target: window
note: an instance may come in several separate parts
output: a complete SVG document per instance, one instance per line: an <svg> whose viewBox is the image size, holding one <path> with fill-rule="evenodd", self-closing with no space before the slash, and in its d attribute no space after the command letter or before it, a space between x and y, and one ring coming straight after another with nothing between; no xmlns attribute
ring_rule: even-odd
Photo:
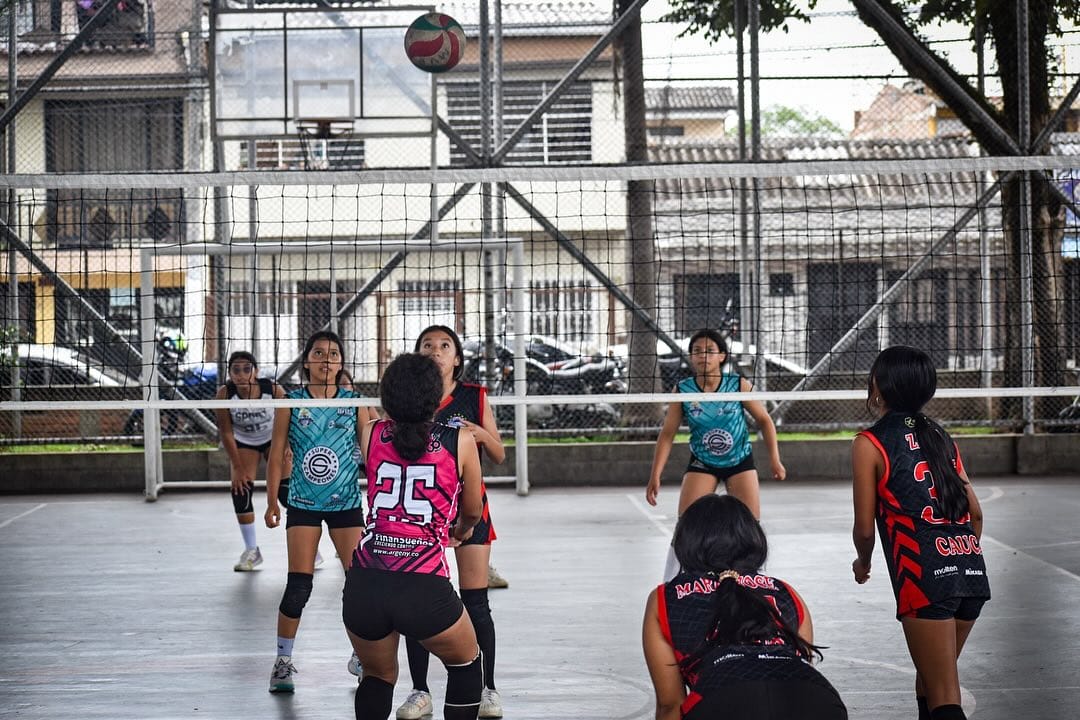
<svg viewBox="0 0 1080 720"><path fill-rule="evenodd" d="M148 33L148 7L143 0L119 0L112 16L100 25L89 40L90 44L112 47L142 46L149 44L153 34ZM105 3L105 0L75 0L75 12L80 30L89 22Z"/></svg>
<svg viewBox="0 0 1080 720"><path fill-rule="evenodd" d="M658 137L680 137L685 135L685 127L681 125L662 125L658 126L651 126L647 127L647 134Z"/></svg>
<svg viewBox="0 0 1080 720"><path fill-rule="evenodd" d="M569 86L552 107L534 123L531 130L515 145L505 158L508 164L550 164L591 162L591 147L592 87L590 82L580 81ZM480 112L479 87L475 82L446 84L450 123L475 150L480 148ZM506 136L512 132L531 112L555 85L554 81L516 81L503 84L503 122ZM467 165L467 157L452 144L451 149L451 165Z"/></svg>
<svg viewBox="0 0 1080 720"><path fill-rule="evenodd" d="M595 289L588 284L579 282L551 280L532 282L530 286L531 315L530 320L532 333L571 342L594 343L598 322L595 299Z"/></svg>
<svg viewBox="0 0 1080 720"><path fill-rule="evenodd" d="M111 99L83 101L46 101L45 106L46 134L46 169L50 172L74 172L161 171L183 169L183 109L181 100L167 99L155 100ZM183 194L179 189L157 190L151 188L107 191L73 190L48 191L48 238L62 247L105 247L120 239L180 237L183 216Z"/></svg>
<svg viewBox="0 0 1080 720"><path fill-rule="evenodd" d="M792 296L795 294L794 287L794 278L792 273L775 273L769 275L769 294L772 296Z"/></svg>
<svg viewBox="0 0 1080 720"><path fill-rule="evenodd" d="M435 280L433 281L404 281L399 283L399 291L403 293L401 308L403 312L411 314L422 313L442 314L455 312L456 294L458 287L457 281L445 280Z"/></svg>
<svg viewBox="0 0 1080 720"><path fill-rule="evenodd" d="M360 138L340 137L324 139L261 139L255 140L256 157L255 162L255 170L312 170L319 169L342 170L357 170L365 168L365 149L364 140ZM247 141L240 143L240 169L249 169Z"/></svg>
<svg viewBox="0 0 1080 720"><path fill-rule="evenodd" d="M59 7L53 14L52 2L37 0L11 0L11 2L3 3L0 13L0 31L5 39L9 22L8 13L11 7L15 7L16 17L16 32L19 37L36 30L48 32L59 32L59 22L60 18ZM54 16L56 20L55 27L53 21Z"/></svg>

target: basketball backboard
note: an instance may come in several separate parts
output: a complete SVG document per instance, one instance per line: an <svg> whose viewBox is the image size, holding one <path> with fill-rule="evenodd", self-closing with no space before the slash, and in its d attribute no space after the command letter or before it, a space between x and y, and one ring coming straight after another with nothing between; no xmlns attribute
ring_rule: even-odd
<svg viewBox="0 0 1080 720"><path fill-rule="evenodd" d="M214 53L211 80L214 99L213 131L216 140L285 137L296 137L311 120L330 121L358 137L402 136L426 136L431 134L431 76L412 65L404 52L403 38L410 21L432 8L423 6L371 7L318 7L262 2L250 5L216 0L212 3L211 33Z"/></svg>

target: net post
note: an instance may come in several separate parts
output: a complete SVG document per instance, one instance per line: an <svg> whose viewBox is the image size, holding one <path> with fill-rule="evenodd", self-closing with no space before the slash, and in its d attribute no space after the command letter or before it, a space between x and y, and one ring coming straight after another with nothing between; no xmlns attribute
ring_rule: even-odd
<svg viewBox="0 0 1080 720"><path fill-rule="evenodd" d="M521 497L529 494L528 463L528 442L526 397L527 383L525 359L524 320L526 311L524 281L524 270L525 264L523 242L512 243L511 254L513 263L512 322L514 353L514 393L515 397L514 414L515 459L516 493Z"/></svg>
<svg viewBox="0 0 1080 720"><path fill-rule="evenodd" d="M154 295L154 257L149 249L143 248L140 252L140 305L141 317L140 330L143 361L141 373L141 382L148 391L148 399L153 402L159 399L155 341L155 329L156 321ZM157 407L146 407L143 411L143 430L145 495L146 501L155 501L162 482L163 467L162 462L160 411Z"/></svg>

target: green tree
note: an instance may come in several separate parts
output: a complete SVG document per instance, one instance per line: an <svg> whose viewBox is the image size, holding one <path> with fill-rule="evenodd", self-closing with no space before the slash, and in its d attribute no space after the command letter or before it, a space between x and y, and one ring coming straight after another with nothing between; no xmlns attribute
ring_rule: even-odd
<svg viewBox="0 0 1080 720"><path fill-rule="evenodd" d="M1019 27L1015 2L976 0L851 0L861 21L875 31L910 75L922 81L946 103L990 155L1049 154L1048 138L1037 146L1025 148L1019 136L1022 78L1018 70ZM1032 183L1033 232L1032 251L1036 384L1062 384L1064 370L1062 302L1064 295L1061 251L1063 206L1044 176L1036 175ZM1046 41L1049 36L1062 34L1062 25L1080 20L1080 0L1028 0L1028 102L1030 109L1031 139L1037 138L1051 119L1049 71L1054 64ZM922 32L927 26L950 20L972 28L971 40L975 43L983 32L991 44L1003 91L1001 110L956 70L945 56L933 52ZM665 20L687 24L686 33L702 32L710 40L734 34L734 0L670 0L672 9ZM1003 228L1008 250L1006 307L1019 308L1021 288L1019 268L1024 250L1019 233L1020 183L1018 179L1002 186ZM763 32L785 30L791 21L807 22L817 0L760 0L760 25ZM1000 323L1005 327L1006 384L1020 385L1020 319L1007 314Z"/></svg>
<svg viewBox="0 0 1080 720"><path fill-rule="evenodd" d="M778 105L761 110L760 129L763 137L796 137L809 136L833 138L842 138L845 134L843 129L830 119L805 107L794 107ZM737 127L730 132L737 133Z"/></svg>

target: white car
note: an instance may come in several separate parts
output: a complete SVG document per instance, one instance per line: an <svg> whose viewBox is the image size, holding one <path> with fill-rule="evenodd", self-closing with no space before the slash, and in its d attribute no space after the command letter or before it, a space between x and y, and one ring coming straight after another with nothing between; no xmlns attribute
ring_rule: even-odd
<svg viewBox="0 0 1080 720"><path fill-rule="evenodd" d="M103 372L100 366L69 348L55 345L27 344L18 344L15 363L19 368L20 387L70 387L79 386L122 387L123 383ZM0 387L11 387L13 382L13 374L10 362L0 362Z"/></svg>

